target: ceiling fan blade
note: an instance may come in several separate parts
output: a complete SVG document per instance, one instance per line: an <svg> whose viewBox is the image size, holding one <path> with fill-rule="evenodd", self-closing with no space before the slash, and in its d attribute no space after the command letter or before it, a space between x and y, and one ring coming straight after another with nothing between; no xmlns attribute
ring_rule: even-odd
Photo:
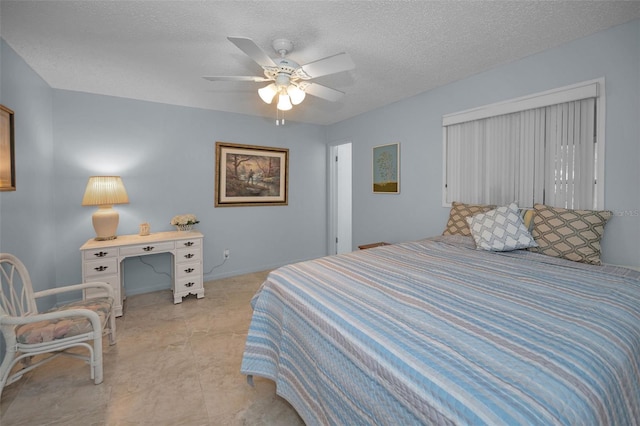
<svg viewBox="0 0 640 426"><path fill-rule="evenodd" d="M326 100L334 102L340 100L345 93L316 83L304 82L300 82L299 85L300 89L306 93Z"/></svg>
<svg viewBox="0 0 640 426"><path fill-rule="evenodd" d="M265 77L251 76L203 76L204 79L212 81L236 81L259 82L263 82L270 81L270 79Z"/></svg>
<svg viewBox="0 0 640 426"><path fill-rule="evenodd" d="M240 37L227 37L232 43L262 67L275 67L277 66L273 59L252 40L248 38Z"/></svg>
<svg viewBox="0 0 640 426"><path fill-rule="evenodd" d="M355 65L350 56L346 53L341 53L306 64L300 67L308 77L304 79L309 79L340 72L350 70L355 68Z"/></svg>

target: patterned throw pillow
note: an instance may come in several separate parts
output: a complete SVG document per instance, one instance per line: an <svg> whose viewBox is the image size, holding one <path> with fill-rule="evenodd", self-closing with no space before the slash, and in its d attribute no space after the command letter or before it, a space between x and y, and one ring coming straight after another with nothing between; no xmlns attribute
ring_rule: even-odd
<svg viewBox="0 0 640 426"><path fill-rule="evenodd" d="M509 251L537 246L533 238L526 228L524 224L517 205L513 203L508 206L500 207L496 209L470 217L465 218L468 223L473 237L476 243L477 248L492 251Z"/></svg>
<svg viewBox="0 0 640 426"><path fill-rule="evenodd" d="M535 213L536 212L532 209L522 209L521 212L521 216L523 220L524 225L530 233L533 228L533 217Z"/></svg>
<svg viewBox="0 0 640 426"><path fill-rule="evenodd" d="M442 235L457 235L470 236L471 232L465 218L486 212L490 210L495 209L495 205L466 204L458 202L452 202L449 218L445 229Z"/></svg>
<svg viewBox="0 0 640 426"><path fill-rule="evenodd" d="M535 211L532 234L538 246L530 251L579 262L600 265L600 241L603 235L605 224L613 214L609 211L572 210L537 204L533 206Z"/></svg>

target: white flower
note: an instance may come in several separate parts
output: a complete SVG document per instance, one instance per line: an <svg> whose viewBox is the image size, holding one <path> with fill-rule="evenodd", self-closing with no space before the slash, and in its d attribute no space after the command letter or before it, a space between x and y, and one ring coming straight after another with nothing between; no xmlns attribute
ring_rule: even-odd
<svg viewBox="0 0 640 426"><path fill-rule="evenodd" d="M181 215L177 215L173 217L171 221L171 225L191 225L199 223L199 221L195 215L193 214L185 214Z"/></svg>

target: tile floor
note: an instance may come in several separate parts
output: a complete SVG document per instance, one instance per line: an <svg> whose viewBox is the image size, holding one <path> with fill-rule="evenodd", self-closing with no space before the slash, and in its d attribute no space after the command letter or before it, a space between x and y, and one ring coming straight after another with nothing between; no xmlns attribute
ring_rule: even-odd
<svg viewBox="0 0 640 426"><path fill-rule="evenodd" d="M239 373L244 343L251 316L250 299L268 273L260 272L205 283L205 299L188 296L181 304L173 305L171 291L162 291L126 298L124 315L117 319L117 345L109 346L105 337L104 366L104 383L95 386L90 379L89 368L84 362L66 357L61 357L29 373L19 381L5 388L0 403L0 426L35 425L95 426L105 425L304 425L289 403L276 395L273 382L255 377L255 387L248 386L245 376Z"/></svg>

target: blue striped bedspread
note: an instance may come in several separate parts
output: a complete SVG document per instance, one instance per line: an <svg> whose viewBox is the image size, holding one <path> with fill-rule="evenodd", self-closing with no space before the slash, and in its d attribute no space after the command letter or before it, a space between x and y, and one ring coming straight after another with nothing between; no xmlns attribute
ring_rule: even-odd
<svg viewBox="0 0 640 426"><path fill-rule="evenodd" d="M252 301L254 310L240 372L268 378L276 383L277 393L290 402L308 425L402 425L435 424L480 425L631 425L640 423L640 275L629 269L584 265L523 251L502 253L474 250L466 239L436 237L292 264L271 272Z"/></svg>

